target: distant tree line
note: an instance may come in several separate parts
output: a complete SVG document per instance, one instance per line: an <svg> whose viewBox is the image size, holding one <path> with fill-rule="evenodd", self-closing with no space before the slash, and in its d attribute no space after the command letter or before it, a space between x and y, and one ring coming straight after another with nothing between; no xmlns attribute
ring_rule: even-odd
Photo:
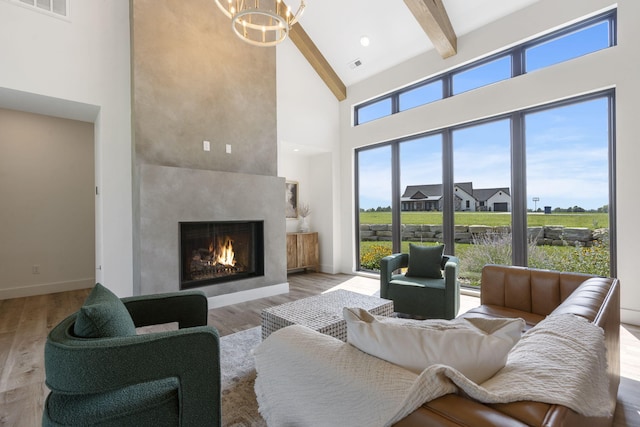
<svg viewBox="0 0 640 427"><path fill-rule="evenodd" d="M596 209L591 209L587 210L579 206L575 206L566 208L555 207L553 210L554 213L578 213L587 212L608 213L609 209L608 205L604 205ZM384 207L380 206L376 208L367 208L369 209L360 208L360 212L391 212L391 206ZM543 208L537 208L536 212L544 212ZM528 212L534 212L534 209L529 209Z"/></svg>
<svg viewBox="0 0 640 427"><path fill-rule="evenodd" d="M384 207L380 207L380 206L376 208L372 208L366 209L360 208L360 212L391 212L391 206Z"/></svg>
<svg viewBox="0 0 640 427"><path fill-rule="evenodd" d="M559 213L581 213L585 212L596 213L608 213L609 210L608 205L604 205L596 209L591 209L587 210L579 206L575 206L566 208L555 207L552 212ZM543 212L543 208L539 208L534 212ZM528 211L533 212L533 209Z"/></svg>

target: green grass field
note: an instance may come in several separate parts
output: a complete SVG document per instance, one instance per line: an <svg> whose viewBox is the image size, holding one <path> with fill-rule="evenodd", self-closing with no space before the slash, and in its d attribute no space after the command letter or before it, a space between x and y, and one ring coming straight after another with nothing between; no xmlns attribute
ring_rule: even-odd
<svg viewBox="0 0 640 427"><path fill-rule="evenodd" d="M602 228L609 228L608 213L583 212L585 213L554 213L550 214L532 213L527 214L528 227L558 225L568 227L581 227L593 229ZM511 217L509 213L486 212L455 212L454 217L455 225L471 225L504 226L511 224ZM442 224L442 212L402 212L402 224ZM391 212L361 212L360 217L360 224L391 224Z"/></svg>

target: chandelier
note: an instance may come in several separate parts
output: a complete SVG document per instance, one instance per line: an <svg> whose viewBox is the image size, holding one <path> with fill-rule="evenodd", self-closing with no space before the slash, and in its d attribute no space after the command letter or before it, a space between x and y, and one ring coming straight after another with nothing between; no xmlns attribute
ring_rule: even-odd
<svg viewBox="0 0 640 427"><path fill-rule="evenodd" d="M294 14L290 7L285 5L282 0L215 0L217 6L232 20L232 27L237 36L246 42L256 46L273 46L281 42L286 38L291 27L298 21L305 7L305 0L298 0L300 4L297 10Z"/></svg>

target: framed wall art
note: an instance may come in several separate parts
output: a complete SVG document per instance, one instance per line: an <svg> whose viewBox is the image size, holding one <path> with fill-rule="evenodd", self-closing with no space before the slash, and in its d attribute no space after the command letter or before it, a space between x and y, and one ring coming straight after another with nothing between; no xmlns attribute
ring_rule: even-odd
<svg viewBox="0 0 640 427"><path fill-rule="evenodd" d="M298 216L298 199L299 185L297 181L286 181L285 188L286 218L296 219Z"/></svg>

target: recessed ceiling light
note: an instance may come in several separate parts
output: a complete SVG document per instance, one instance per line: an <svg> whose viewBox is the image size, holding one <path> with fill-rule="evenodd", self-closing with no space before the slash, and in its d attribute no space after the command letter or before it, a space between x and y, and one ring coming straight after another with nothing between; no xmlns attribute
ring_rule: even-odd
<svg viewBox="0 0 640 427"><path fill-rule="evenodd" d="M360 37L360 44L365 47L369 46L370 42L370 40L368 36L364 35Z"/></svg>

